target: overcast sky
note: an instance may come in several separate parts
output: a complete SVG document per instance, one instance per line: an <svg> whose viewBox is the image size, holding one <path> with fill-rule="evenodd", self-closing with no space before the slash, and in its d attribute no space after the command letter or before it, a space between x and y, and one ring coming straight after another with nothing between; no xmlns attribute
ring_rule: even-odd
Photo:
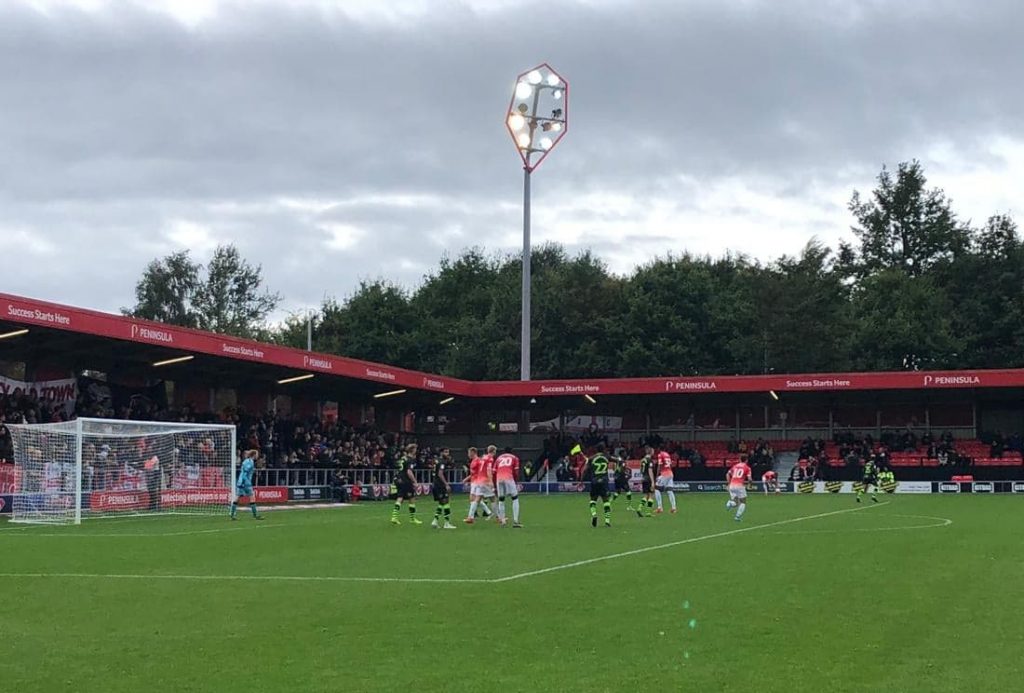
<svg viewBox="0 0 1024 693"><path fill-rule="evenodd" d="M412 287L447 254L472 246L511 252L521 245L522 170L502 119L518 73L542 61L552 63L572 84L572 118L567 136L534 176L534 239L592 248L618 273L670 251L719 254L731 248L764 259L798 252L813 235L832 245L849 231L847 202L854 187L868 191L881 165L919 157L932 183L946 189L961 215L979 222L994 212L1022 216L1024 181L1024 3L1019 1L621 0L294 0L277 2L198 0L3 0L0 4L0 291L112 311L132 303L134 283L148 260L186 247L203 260L217 243L233 241L247 258L263 265L268 285L285 296L284 312L317 304L326 295L346 297L361 279L384 277Z"/></svg>

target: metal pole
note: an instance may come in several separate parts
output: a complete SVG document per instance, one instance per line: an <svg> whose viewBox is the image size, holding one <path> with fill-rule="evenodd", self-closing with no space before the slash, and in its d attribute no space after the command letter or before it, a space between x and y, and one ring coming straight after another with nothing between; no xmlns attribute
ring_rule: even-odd
<svg viewBox="0 0 1024 693"><path fill-rule="evenodd" d="M532 378L530 366L531 360L530 346L531 336L531 258L530 222L531 212L531 172L528 167L524 167L524 198L523 221L522 288L522 323L521 346L521 381L528 381Z"/></svg>
<svg viewBox="0 0 1024 693"><path fill-rule="evenodd" d="M307 351L312 351L312 331L313 317L311 312L307 319Z"/></svg>

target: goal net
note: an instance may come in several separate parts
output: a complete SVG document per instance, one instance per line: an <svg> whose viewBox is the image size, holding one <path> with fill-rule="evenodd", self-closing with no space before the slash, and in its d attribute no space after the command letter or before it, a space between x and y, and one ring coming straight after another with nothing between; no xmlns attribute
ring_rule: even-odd
<svg viewBox="0 0 1024 693"><path fill-rule="evenodd" d="M235 426L91 419L79 419L68 423L8 425L14 444L15 482L10 521L28 523L79 523L83 517L142 515L169 513L202 514L222 513L231 499L232 480L236 469Z"/></svg>

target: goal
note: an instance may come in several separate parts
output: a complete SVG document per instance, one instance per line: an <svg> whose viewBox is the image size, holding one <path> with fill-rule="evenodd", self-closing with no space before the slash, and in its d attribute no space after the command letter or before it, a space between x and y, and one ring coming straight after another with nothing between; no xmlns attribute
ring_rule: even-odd
<svg viewBox="0 0 1024 693"><path fill-rule="evenodd" d="M85 517L167 514L211 514L224 512L231 499L231 490L237 464L235 426L113 420L84 418L61 423L8 425L14 443L15 491L12 499L11 522L29 523L78 524Z"/></svg>

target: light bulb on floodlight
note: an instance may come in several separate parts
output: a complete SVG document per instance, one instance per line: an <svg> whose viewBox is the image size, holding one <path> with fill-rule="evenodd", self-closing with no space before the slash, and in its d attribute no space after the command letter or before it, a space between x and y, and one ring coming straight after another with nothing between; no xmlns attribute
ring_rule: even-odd
<svg viewBox="0 0 1024 693"><path fill-rule="evenodd" d="M540 140L540 145L542 149L547 150L551 149L553 145L553 141L549 137L545 137Z"/></svg>
<svg viewBox="0 0 1024 693"><path fill-rule="evenodd" d="M561 99L563 94L562 90L555 90L553 93L553 98L557 100Z"/></svg>
<svg viewBox="0 0 1024 693"><path fill-rule="evenodd" d="M561 123L556 122L551 124L551 129L556 132L561 131L562 127Z"/></svg>
<svg viewBox="0 0 1024 693"><path fill-rule="evenodd" d="M548 76L547 81L547 85L554 87L559 85L561 80L557 75L552 73Z"/></svg>
<svg viewBox="0 0 1024 693"><path fill-rule="evenodd" d="M530 97L533 93L533 89L528 83L524 82L519 82L516 87L515 91L517 98L522 99L526 99Z"/></svg>
<svg viewBox="0 0 1024 693"><path fill-rule="evenodd" d="M532 70L527 76L527 81L532 85L536 85L541 83L543 79L541 73L537 70Z"/></svg>
<svg viewBox="0 0 1024 693"><path fill-rule="evenodd" d="M524 117L518 114L514 114L509 117L508 123L510 128L517 131L522 129L526 126L526 121Z"/></svg>
<svg viewBox="0 0 1024 693"><path fill-rule="evenodd" d="M523 103L517 107L518 112L524 115L528 112L529 108L527 104Z"/></svg>
<svg viewBox="0 0 1024 693"><path fill-rule="evenodd" d="M520 146L524 148L529 147L531 140L531 136L527 133L522 133L517 136L517 141Z"/></svg>

